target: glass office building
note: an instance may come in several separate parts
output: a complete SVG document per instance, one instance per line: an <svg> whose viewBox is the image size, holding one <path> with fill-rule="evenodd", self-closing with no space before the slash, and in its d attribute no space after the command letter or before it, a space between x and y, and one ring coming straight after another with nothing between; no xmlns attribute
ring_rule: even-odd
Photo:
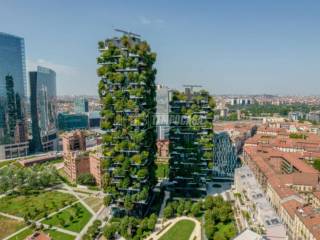
<svg viewBox="0 0 320 240"><path fill-rule="evenodd" d="M58 126L59 130L64 131L69 131L79 129L88 129L88 115L84 114L73 114L63 113L59 113L58 116Z"/></svg>
<svg viewBox="0 0 320 240"><path fill-rule="evenodd" d="M85 113L89 112L89 103L87 98L83 97L79 97L75 99L74 104L74 112L77 113Z"/></svg>
<svg viewBox="0 0 320 240"><path fill-rule="evenodd" d="M4 33L0 33L0 159L22 156L27 154L28 150L26 125L25 112L25 105L26 95L25 91L26 81L25 58L24 38L19 37Z"/></svg>
<svg viewBox="0 0 320 240"><path fill-rule="evenodd" d="M168 139L169 131L169 89L166 87L161 85L157 85L156 97L157 105L156 109L157 125L157 139L160 140L166 140Z"/></svg>
<svg viewBox="0 0 320 240"><path fill-rule="evenodd" d="M31 109L32 131L32 135L31 150L34 152L51 151L57 149L57 145L56 108L56 74L53 70L44 67L38 66L36 71L29 72L30 86L30 103Z"/></svg>

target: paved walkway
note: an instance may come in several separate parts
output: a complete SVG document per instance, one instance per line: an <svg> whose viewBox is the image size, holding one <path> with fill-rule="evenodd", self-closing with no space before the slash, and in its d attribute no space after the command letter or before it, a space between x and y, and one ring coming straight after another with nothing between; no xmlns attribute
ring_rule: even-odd
<svg viewBox="0 0 320 240"><path fill-rule="evenodd" d="M0 216L1 215L5 217L13 219L19 221L24 221L24 220L22 217L18 217L10 214L5 214L7 213L0 212Z"/></svg>
<svg viewBox="0 0 320 240"><path fill-rule="evenodd" d="M88 206L84 200L85 199L90 196L88 196L84 197L83 194L75 192L72 188L65 184L64 183L63 188L67 190L61 190L54 189L61 192L63 192L68 193L76 197L77 199L78 200L69 205L62 208L57 211L52 213L47 216L48 219L49 218L60 212L61 212L70 207L80 202L92 215L91 219L88 222L85 226L80 233L78 233L58 227L54 226L51 226L51 229L53 229L63 233L77 237L76 239L81 239L83 235L87 232L88 229L92 224L100 215L105 209L104 205L101 207L97 213L94 212L91 207ZM3 240L7 240L29 228L31 226L26 226L3 239ZM13 219L20 221L24 221L24 219L23 218L8 214L0 212L0 215ZM38 220L34 221L37 225L43 224L46 228L50 226L41 222L47 218L43 218ZM83 199L78 195L82 195Z"/></svg>
<svg viewBox="0 0 320 240"><path fill-rule="evenodd" d="M72 188L65 184L64 185L64 189L65 187L68 191L70 195L71 194L75 196L87 209L94 217L95 213L89 206L88 206L86 202L84 202L82 198L80 198L76 192L74 192Z"/></svg>
<svg viewBox="0 0 320 240"><path fill-rule="evenodd" d="M175 218L167 221L163 224L166 225L170 223L171 223L169 227L168 227L162 232L158 235L156 234L160 231L157 231L151 234L146 240L157 240L159 239L167 232L178 222L181 220L189 220L194 222L195 223L195 227L189 239L192 240L201 240L201 223L197 220L195 218L183 216L181 217Z"/></svg>
<svg viewBox="0 0 320 240"><path fill-rule="evenodd" d="M167 200L170 198L170 192L168 191L163 192L165 193L165 195L160 209L159 214L159 219L163 217L163 211L166 205Z"/></svg>
<svg viewBox="0 0 320 240"><path fill-rule="evenodd" d="M19 230L4 238L3 240L7 240L20 233L24 231L30 227L31 226L27 226Z"/></svg>
<svg viewBox="0 0 320 240"><path fill-rule="evenodd" d="M88 230L88 228L92 225L94 221L98 219L99 215L103 212L106 207L104 205L102 206L101 207L98 212L94 214L88 222L83 228L79 234L77 236L76 240L81 240L83 236Z"/></svg>

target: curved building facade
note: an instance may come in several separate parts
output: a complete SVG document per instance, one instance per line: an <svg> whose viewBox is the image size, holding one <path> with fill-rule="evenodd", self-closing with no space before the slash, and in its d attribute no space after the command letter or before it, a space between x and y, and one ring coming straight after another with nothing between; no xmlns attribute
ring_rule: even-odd
<svg viewBox="0 0 320 240"><path fill-rule="evenodd" d="M57 119L56 112L56 73L52 70L48 68L38 66L36 71L29 72L30 86L30 103L31 109L32 131L31 151L34 152L52 151L57 149L57 130L56 123Z"/></svg>

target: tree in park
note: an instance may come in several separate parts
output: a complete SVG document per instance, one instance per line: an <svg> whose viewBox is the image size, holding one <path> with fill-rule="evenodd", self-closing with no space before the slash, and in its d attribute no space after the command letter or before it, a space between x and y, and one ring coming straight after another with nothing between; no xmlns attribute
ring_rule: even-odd
<svg viewBox="0 0 320 240"><path fill-rule="evenodd" d="M70 215L69 218L70 223L72 223L74 220L74 216L72 215Z"/></svg>
<svg viewBox="0 0 320 240"><path fill-rule="evenodd" d="M112 196L110 195L108 195L104 197L104 204L105 206L109 206L111 204L112 200Z"/></svg>
<svg viewBox="0 0 320 240"><path fill-rule="evenodd" d="M172 207L170 206L172 205L169 205L165 207L163 211L163 213L164 217L168 219L169 218L173 217L174 211Z"/></svg>
<svg viewBox="0 0 320 240"><path fill-rule="evenodd" d="M195 217L199 215L201 211L201 205L198 201L197 203L195 203L192 205L191 212Z"/></svg>
<svg viewBox="0 0 320 240"><path fill-rule="evenodd" d="M96 185L96 183L95 179L93 175L89 173L83 173L82 175L81 173L77 179L77 182L82 185L87 185L92 186Z"/></svg>

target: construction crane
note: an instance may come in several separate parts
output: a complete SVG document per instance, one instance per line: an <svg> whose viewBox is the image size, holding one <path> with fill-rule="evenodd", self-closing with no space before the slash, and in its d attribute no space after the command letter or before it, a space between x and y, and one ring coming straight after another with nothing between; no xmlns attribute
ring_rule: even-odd
<svg viewBox="0 0 320 240"><path fill-rule="evenodd" d="M122 33L126 35L132 36L137 38L141 38L141 35L133 33L134 32L130 32L123 30L115 28L114 30L118 32Z"/></svg>

